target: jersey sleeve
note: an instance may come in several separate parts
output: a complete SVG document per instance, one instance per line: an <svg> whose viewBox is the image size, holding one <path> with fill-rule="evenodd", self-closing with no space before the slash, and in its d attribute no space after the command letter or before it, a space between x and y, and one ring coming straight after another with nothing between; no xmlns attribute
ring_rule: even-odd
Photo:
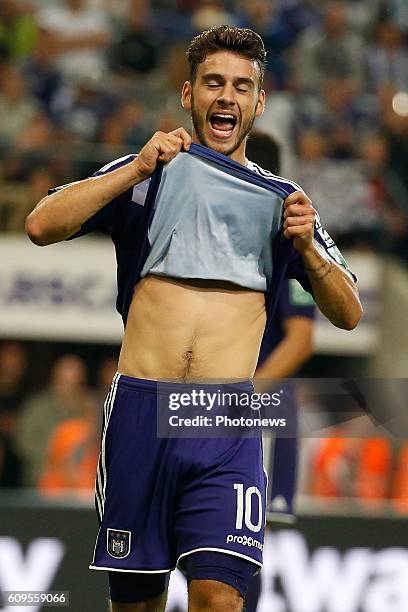
<svg viewBox="0 0 408 612"><path fill-rule="evenodd" d="M344 257L327 231L321 224L320 217L316 214L314 233L314 240L320 248L321 253L328 260L340 265L353 282L357 282L357 277L350 269ZM313 295L312 287L299 252L292 246L289 258L289 262L286 275L288 278L295 279L300 283L304 290Z"/></svg>
<svg viewBox="0 0 408 612"><path fill-rule="evenodd" d="M86 221L82 225L78 231L68 238L70 240L94 232L98 232L109 235L115 240L122 226L127 206L132 203L142 206L144 206L150 178L128 190L112 200L100 210ZM129 163L135 159L136 155L129 155L109 163L94 173L89 178L93 178L105 175ZM57 192L75 183L69 183L49 190L49 195Z"/></svg>

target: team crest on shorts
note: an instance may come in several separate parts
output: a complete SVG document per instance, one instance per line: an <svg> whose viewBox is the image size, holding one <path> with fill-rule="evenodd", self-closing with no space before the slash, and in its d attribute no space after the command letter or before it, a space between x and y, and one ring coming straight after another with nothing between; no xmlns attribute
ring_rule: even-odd
<svg viewBox="0 0 408 612"><path fill-rule="evenodd" d="M107 531L107 550L109 554L116 559L120 559L124 558L128 556L130 552L131 542L131 531L120 530L108 528Z"/></svg>

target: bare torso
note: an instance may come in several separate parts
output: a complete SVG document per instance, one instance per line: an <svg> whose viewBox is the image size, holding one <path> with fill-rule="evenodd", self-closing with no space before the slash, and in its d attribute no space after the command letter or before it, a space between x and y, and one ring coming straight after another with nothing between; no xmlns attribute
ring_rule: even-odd
<svg viewBox="0 0 408 612"><path fill-rule="evenodd" d="M135 291L129 312L118 368L121 373L130 376L154 380L246 379L253 376L266 320L264 293L243 288L233 284L218 281L192 280L184 281L150 275L140 281Z"/></svg>

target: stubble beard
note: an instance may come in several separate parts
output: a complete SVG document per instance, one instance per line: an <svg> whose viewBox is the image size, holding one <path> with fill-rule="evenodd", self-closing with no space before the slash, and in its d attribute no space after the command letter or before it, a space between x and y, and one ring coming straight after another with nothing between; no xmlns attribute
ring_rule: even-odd
<svg viewBox="0 0 408 612"><path fill-rule="evenodd" d="M212 148L208 143L204 135L204 127L206 118L202 118L196 109L194 103L194 99L192 96L191 103L191 114L193 126L200 143L205 146ZM252 129L255 119L255 111L252 117L243 124L235 142L228 151L222 151L223 155L229 156L233 154L247 137Z"/></svg>

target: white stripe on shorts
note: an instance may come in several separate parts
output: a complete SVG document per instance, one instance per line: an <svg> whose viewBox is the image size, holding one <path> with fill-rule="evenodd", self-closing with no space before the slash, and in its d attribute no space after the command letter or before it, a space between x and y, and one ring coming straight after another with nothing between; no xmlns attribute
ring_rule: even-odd
<svg viewBox="0 0 408 612"><path fill-rule="evenodd" d="M99 455L96 478L95 489L95 498L99 520L102 521L102 488L101 465L101 449ZM102 431L101 442L105 431L107 419L108 407L110 404L113 389L114 377L111 384L110 389L105 400L103 410L103 416Z"/></svg>
<svg viewBox="0 0 408 612"><path fill-rule="evenodd" d="M107 431L115 400L118 383L121 375L117 372L114 377L112 383L111 388L107 397L104 408L104 426L102 435L101 448L97 471L96 494L97 509L100 521L102 520L105 505L107 477L106 462L105 442Z"/></svg>

